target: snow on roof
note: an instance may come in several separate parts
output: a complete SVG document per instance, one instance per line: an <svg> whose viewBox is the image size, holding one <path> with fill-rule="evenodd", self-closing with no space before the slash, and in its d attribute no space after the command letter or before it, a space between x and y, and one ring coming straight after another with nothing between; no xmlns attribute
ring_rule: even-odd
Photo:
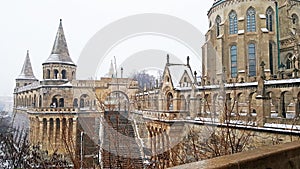
<svg viewBox="0 0 300 169"><path fill-rule="evenodd" d="M180 81L185 72L187 72L188 75L192 81L193 83L194 81L194 80L191 69L186 65L182 64L176 64L172 65L168 65L168 67L171 78L173 85L175 88L180 86Z"/></svg>
<svg viewBox="0 0 300 169"><path fill-rule="evenodd" d="M269 80L265 81L266 86L267 85L278 84L287 84L296 83L300 83L300 78L295 78L297 79L288 79L274 80Z"/></svg>

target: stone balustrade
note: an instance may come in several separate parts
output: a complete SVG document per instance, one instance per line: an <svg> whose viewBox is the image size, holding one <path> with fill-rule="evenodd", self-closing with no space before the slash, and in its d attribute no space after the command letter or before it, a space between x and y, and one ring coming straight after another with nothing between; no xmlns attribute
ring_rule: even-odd
<svg viewBox="0 0 300 169"><path fill-rule="evenodd" d="M190 168L197 169L295 169L300 168L300 142L292 142L290 143L283 144L272 146L267 146L259 148L253 150L215 158L187 164L179 166L173 167L171 169L192 169Z"/></svg>

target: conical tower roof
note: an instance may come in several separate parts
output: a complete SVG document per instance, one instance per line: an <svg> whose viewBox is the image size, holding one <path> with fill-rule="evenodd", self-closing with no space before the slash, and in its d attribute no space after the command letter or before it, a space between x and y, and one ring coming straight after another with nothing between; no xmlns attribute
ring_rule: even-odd
<svg viewBox="0 0 300 169"><path fill-rule="evenodd" d="M64 33L62 24L62 20L60 18L60 22L58 30L56 36L55 40L51 53L49 57L44 64L47 63L58 63L73 64L74 66L74 63L71 58L70 58L68 49Z"/></svg>
<svg viewBox="0 0 300 169"><path fill-rule="evenodd" d="M34 76L32 67L31 62L29 56L29 51L27 51L26 57L24 63L20 74L17 79L18 80L36 80L36 77Z"/></svg>

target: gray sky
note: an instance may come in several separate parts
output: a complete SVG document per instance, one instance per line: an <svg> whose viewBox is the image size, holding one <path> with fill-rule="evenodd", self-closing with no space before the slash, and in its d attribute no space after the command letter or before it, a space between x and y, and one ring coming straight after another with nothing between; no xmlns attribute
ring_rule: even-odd
<svg viewBox="0 0 300 169"><path fill-rule="evenodd" d="M39 79L41 80L42 64L48 57L52 48L59 22L59 19L63 19L63 25L69 49L70 54L75 64L83 48L90 38L98 31L105 26L121 18L137 14L148 13L156 13L165 14L177 17L188 22L205 34L208 28L208 23L206 14L214 0L207 1L197 0L104 0L38 0L12 0L10 1L2 1L0 8L1 29L0 34L1 39L0 52L2 59L0 63L0 96L12 95L15 84L15 79L20 73L26 54L26 50L30 50L30 57L35 75Z"/></svg>

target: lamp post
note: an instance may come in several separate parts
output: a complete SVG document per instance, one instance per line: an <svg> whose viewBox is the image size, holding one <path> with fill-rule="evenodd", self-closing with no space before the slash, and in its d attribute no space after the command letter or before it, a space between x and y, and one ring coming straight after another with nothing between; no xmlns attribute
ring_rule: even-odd
<svg viewBox="0 0 300 169"><path fill-rule="evenodd" d="M284 77L284 72L285 66L281 61L281 64L279 66L279 75L282 80Z"/></svg>

